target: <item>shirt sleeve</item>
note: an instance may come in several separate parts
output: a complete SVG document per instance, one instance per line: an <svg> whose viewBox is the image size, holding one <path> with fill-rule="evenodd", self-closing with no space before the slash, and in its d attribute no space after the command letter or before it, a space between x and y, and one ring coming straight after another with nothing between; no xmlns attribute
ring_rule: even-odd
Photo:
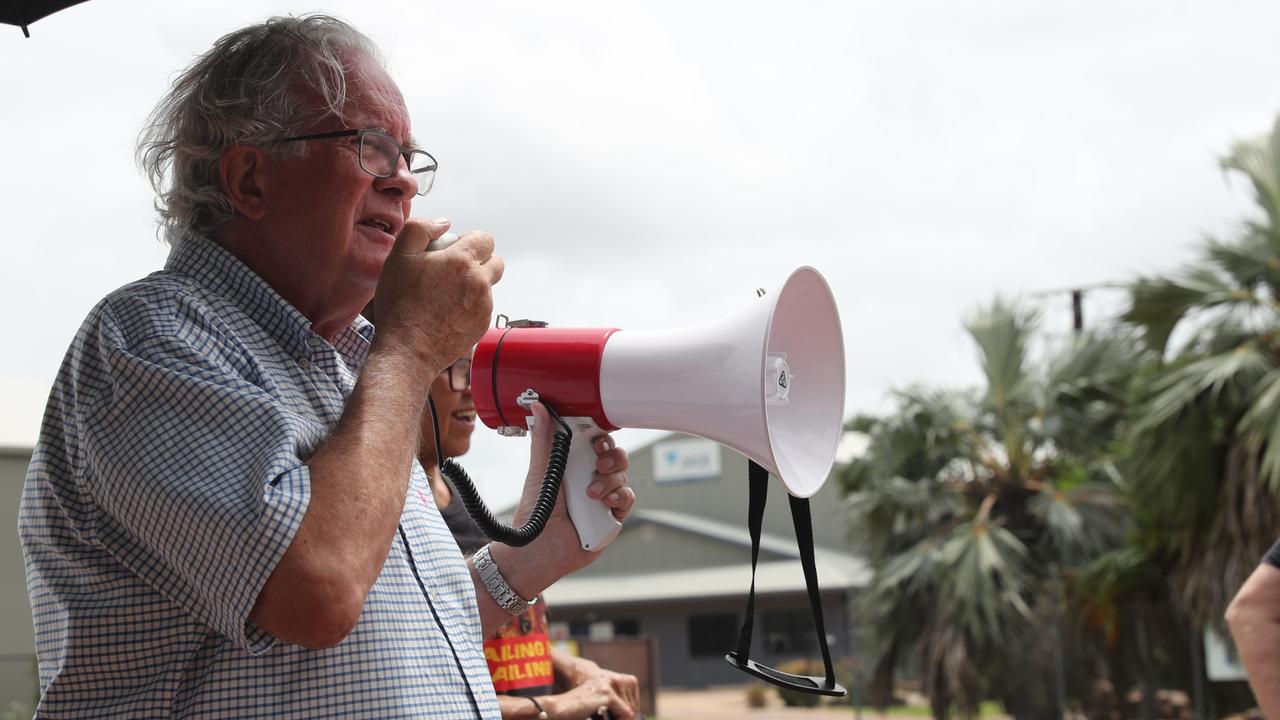
<svg viewBox="0 0 1280 720"><path fill-rule="evenodd" d="M85 357L79 376L85 395L77 404L86 460L85 484L98 509L95 539L124 566L199 621L251 653L266 652L275 639L248 619L259 592L294 536L308 505L310 484L303 456L324 432L237 369L204 341L211 337L165 331L139 340L123 338L112 327L109 308L101 318L95 351Z"/></svg>
<svg viewBox="0 0 1280 720"><path fill-rule="evenodd" d="M1262 561L1275 567L1280 568L1280 541L1278 541L1271 546L1265 554Z"/></svg>

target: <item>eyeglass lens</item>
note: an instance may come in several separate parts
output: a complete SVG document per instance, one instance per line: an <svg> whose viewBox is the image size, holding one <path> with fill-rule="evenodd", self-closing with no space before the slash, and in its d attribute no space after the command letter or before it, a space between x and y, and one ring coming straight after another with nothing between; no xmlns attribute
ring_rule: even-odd
<svg viewBox="0 0 1280 720"><path fill-rule="evenodd" d="M401 154L401 148L393 139L383 134L374 132L365 132L361 138L359 157L362 169L377 177L390 177L395 174ZM426 195L433 185L436 166L434 159L424 151L417 150L409 152L409 170L415 175L418 185L417 195Z"/></svg>
<svg viewBox="0 0 1280 720"><path fill-rule="evenodd" d="M463 391L470 388L471 380L471 359L462 359L457 361L449 367L450 388L454 391Z"/></svg>

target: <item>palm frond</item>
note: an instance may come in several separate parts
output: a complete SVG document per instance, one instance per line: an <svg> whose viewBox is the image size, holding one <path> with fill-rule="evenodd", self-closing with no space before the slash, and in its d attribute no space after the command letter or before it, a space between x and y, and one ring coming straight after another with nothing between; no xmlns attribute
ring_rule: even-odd
<svg viewBox="0 0 1280 720"><path fill-rule="evenodd" d="M1222 169L1238 171L1247 177L1253 188L1255 200L1266 214L1270 228L1280 228L1280 118L1278 118L1270 134L1264 138L1238 142L1233 145L1229 154L1220 161Z"/></svg>
<svg viewBox="0 0 1280 720"><path fill-rule="evenodd" d="M858 623L870 630L871 654L874 658L891 654L893 644L914 642L922 632L921 617L927 616L933 606L940 563L939 543L932 540L924 540L892 556L877 569L867 586L858 596L855 607Z"/></svg>
<svg viewBox="0 0 1280 720"><path fill-rule="evenodd" d="M1141 422L1130 432L1127 441L1130 451L1122 464L1135 519L1140 532L1151 536L1151 541L1176 551L1185 549L1186 540L1201 530L1215 508L1217 465L1221 450L1222 430L1212 416L1201 412L1184 412L1158 425Z"/></svg>
<svg viewBox="0 0 1280 720"><path fill-rule="evenodd" d="M1080 457L1094 457L1105 454L1105 450L1115 439L1118 427L1124 416L1135 375L1147 356L1132 336L1122 331L1106 334L1088 333L1072 341L1065 352L1057 355L1050 363L1041 401L1043 410L1042 433L1058 447Z"/></svg>
<svg viewBox="0 0 1280 720"><path fill-rule="evenodd" d="M1210 268L1194 267L1175 277L1140 278L1129 286L1129 306L1122 314L1122 319L1140 328L1149 347L1162 354L1167 350L1169 338L1176 326L1190 313L1240 301L1239 288L1229 279Z"/></svg>
<svg viewBox="0 0 1280 720"><path fill-rule="evenodd" d="M1078 566L1121 544L1125 525L1123 516L1124 502L1111 486L1092 484L1063 490L1050 486L1035 495L1029 502L1029 511L1039 519L1045 528L1043 541L1045 548L1040 557L1052 558L1064 567Z"/></svg>
<svg viewBox="0 0 1280 720"><path fill-rule="evenodd" d="M1158 574L1153 575L1155 564L1149 552L1135 545L1114 549L1100 555L1078 573L1073 591L1080 598L1091 597L1109 600L1135 590L1149 587L1161 583Z"/></svg>
<svg viewBox="0 0 1280 720"><path fill-rule="evenodd" d="M860 465L848 469L843 487L859 491L875 480L894 477L925 478L938 476L958 457L972 456L975 439L972 431L973 401L963 393L930 390L922 388L911 388L895 393L896 410L888 416L859 422L857 426L868 435L868 446Z"/></svg>
<svg viewBox="0 0 1280 720"><path fill-rule="evenodd" d="M1031 610L1026 599L1033 581L1034 573L1027 547L1009 531L981 517L973 521L956 526L941 548L941 561L945 580L939 586L939 612L958 626L972 640L984 642L1006 642L1020 623L1031 619Z"/></svg>
<svg viewBox="0 0 1280 720"><path fill-rule="evenodd" d="M981 309L966 322L966 328L978 346L980 363L987 379L985 404L1001 414L1022 390L1027 377L1028 346L1038 318L1035 312L1019 308L1005 301L998 299L990 305Z"/></svg>
<svg viewBox="0 0 1280 720"><path fill-rule="evenodd" d="M1189 355L1213 355L1229 353L1244 345L1254 344L1264 347L1269 344L1266 335L1280 324L1273 321L1268 324L1264 319L1247 314L1227 315L1215 319L1211 326L1204 326L1186 346L1185 353Z"/></svg>
<svg viewBox="0 0 1280 720"><path fill-rule="evenodd" d="M1261 295L1257 292L1264 287L1272 291L1280 287L1280 267L1277 262L1280 258L1275 245L1266 229L1255 225L1249 225L1244 235L1234 242L1209 241L1206 248L1206 259L1219 267L1231 277L1237 287L1237 299L1242 302L1259 305L1269 302L1270 298Z"/></svg>
<svg viewBox="0 0 1280 720"><path fill-rule="evenodd" d="M965 509L965 499L951 486L926 480L914 481L898 477L868 484L865 490L848 495L845 500L851 540L866 550L873 561L882 554L913 544L927 535L935 528L961 515Z"/></svg>
<svg viewBox="0 0 1280 720"><path fill-rule="evenodd" d="M1280 491L1280 369L1272 369L1258 384L1255 398L1242 418L1239 426L1246 441L1256 448L1265 447L1261 460L1260 479L1273 491Z"/></svg>
<svg viewBox="0 0 1280 720"><path fill-rule="evenodd" d="M1151 383L1152 394L1142 407L1139 422L1135 425L1138 432L1157 431L1185 413L1196 412L1222 416L1234 416L1247 405L1256 392L1258 384L1274 366L1273 360L1255 345L1245 344L1230 352L1201 358L1165 373Z"/></svg>

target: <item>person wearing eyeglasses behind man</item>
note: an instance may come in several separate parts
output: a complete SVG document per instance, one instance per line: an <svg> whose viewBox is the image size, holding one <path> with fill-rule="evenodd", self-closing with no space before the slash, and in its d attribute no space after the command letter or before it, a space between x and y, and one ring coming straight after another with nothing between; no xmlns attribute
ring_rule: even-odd
<svg viewBox="0 0 1280 720"><path fill-rule="evenodd" d="M164 269L114 291L88 314L57 374L25 482L19 517L39 665L41 718L500 718L481 643L526 600L595 557L581 548L562 504L537 540L522 548L492 544L484 578L462 558L435 506L415 499L430 488L415 455L426 390L439 373L474 344L491 323L492 287L504 273L491 236L471 231L445 250L425 252L450 222L410 219L411 202L433 185L437 162L415 142L405 101L368 38L336 18L276 18L227 34L176 78L139 141L139 159L156 186L161 224L171 250ZM616 518L625 519L635 499L625 482L626 454L613 448L600 454L613 467L593 480ZM535 451L549 446L546 409L536 404ZM377 331L359 313L371 299L378 309ZM540 479L547 456L534 454L529 475ZM530 508L536 482L520 506Z"/></svg>
<svg viewBox="0 0 1280 720"><path fill-rule="evenodd" d="M547 631L547 607L541 599L485 641L485 649L503 720L581 720L590 717L609 717L619 720L632 720L639 711L639 688L636 676L608 671L593 662L551 647ZM442 474L439 465L442 458L457 458L469 451L476 418L470 390L470 357L456 361L432 383L430 393L440 425L441 452L437 450L431 411L423 412L418 459L427 473L435 503L465 555L471 556L489 541L468 514L451 482ZM602 439L599 451L608 452L613 441ZM567 690L556 693L557 682ZM596 470L607 471L602 465Z"/></svg>

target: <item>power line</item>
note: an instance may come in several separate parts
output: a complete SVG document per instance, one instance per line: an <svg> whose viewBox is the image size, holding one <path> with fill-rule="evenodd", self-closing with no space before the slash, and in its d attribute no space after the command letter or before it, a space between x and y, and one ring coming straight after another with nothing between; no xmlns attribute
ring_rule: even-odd
<svg viewBox="0 0 1280 720"><path fill-rule="evenodd" d="M1099 282L1087 284L1037 291L1029 294L1030 297L1050 297L1071 294L1073 322L1072 327L1074 333L1078 334L1082 332L1084 328L1083 302L1086 292L1101 290L1125 290L1130 286L1126 283L1110 282Z"/></svg>

